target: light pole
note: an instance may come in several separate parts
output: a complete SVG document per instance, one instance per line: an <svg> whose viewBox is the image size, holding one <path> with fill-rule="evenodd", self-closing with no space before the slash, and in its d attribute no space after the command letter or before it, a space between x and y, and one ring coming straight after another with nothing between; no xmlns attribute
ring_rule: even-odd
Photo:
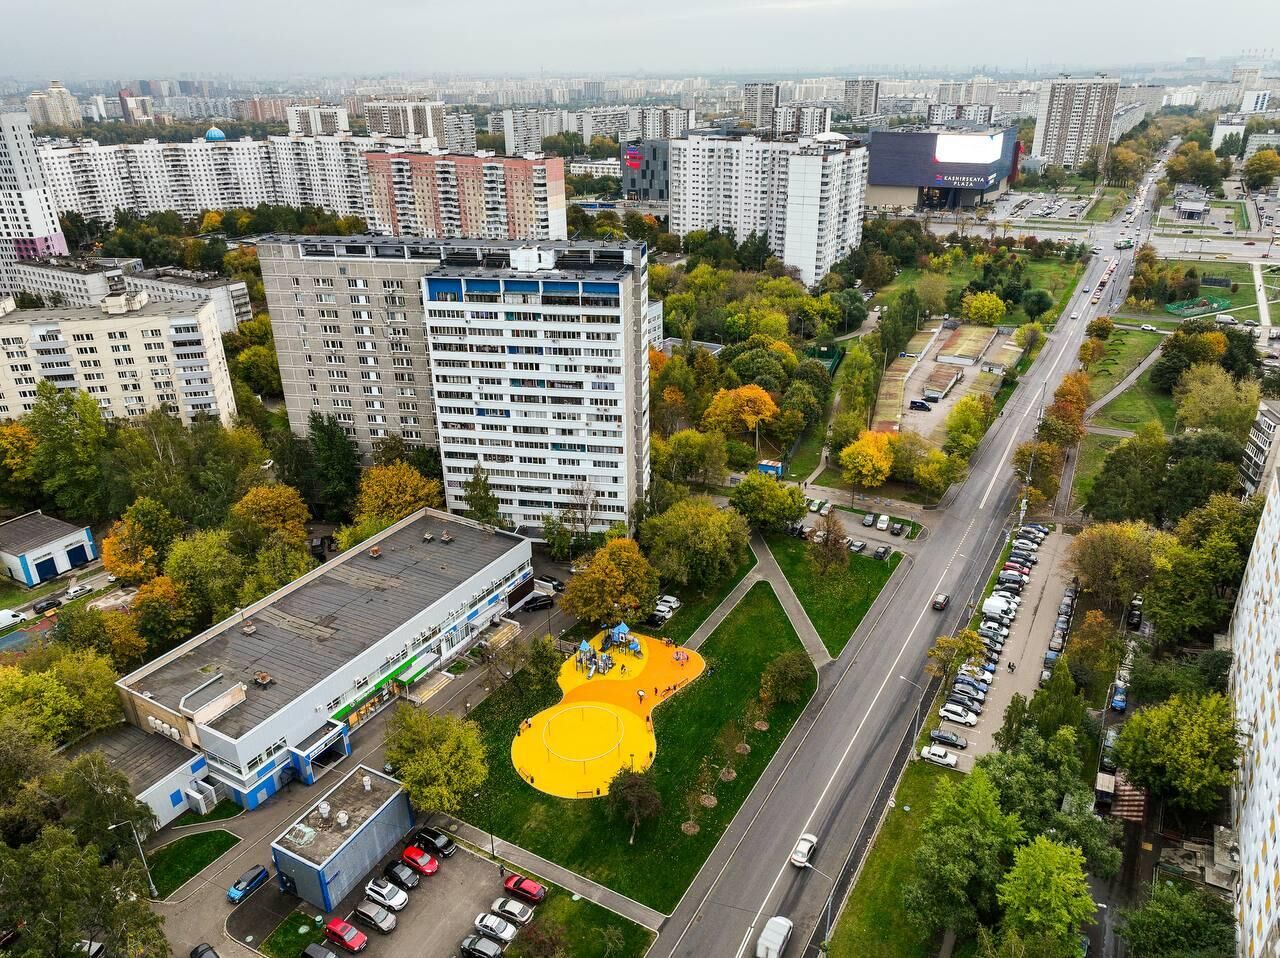
<svg viewBox="0 0 1280 958"><path fill-rule="evenodd" d="M158 892L151 875L143 849L134 823L130 820L126 820L109 826L108 830L113 830L127 824L133 834L148 883L150 894L153 899L158 898Z"/></svg>
<svg viewBox="0 0 1280 958"><path fill-rule="evenodd" d="M831 908L834 895L836 882L832 877L818 869L811 863L806 863L805 867L816 872L824 878L830 883L831 887L827 897L825 912L824 945L830 940L831 920Z"/></svg>
<svg viewBox="0 0 1280 958"><path fill-rule="evenodd" d="M919 736L920 708L918 705L914 712L912 750L914 753L914 744ZM903 681L921 691L922 695L922 701L927 689L915 682L910 680L900 674L898 678Z"/></svg>

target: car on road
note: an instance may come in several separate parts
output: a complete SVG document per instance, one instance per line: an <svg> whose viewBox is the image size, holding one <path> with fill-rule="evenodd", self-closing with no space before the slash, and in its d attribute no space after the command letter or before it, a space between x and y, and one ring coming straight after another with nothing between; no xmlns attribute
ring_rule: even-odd
<svg viewBox="0 0 1280 958"><path fill-rule="evenodd" d="M91 587L81 584L75 584L68 588L61 597L63 602L69 602L73 600L90 594L94 591Z"/></svg>
<svg viewBox="0 0 1280 958"><path fill-rule="evenodd" d="M60 598L46 598L35 603L32 607L33 612L40 615L53 610L61 606L62 602Z"/></svg>
<svg viewBox="0 0 1280 958"><path fill-rule="evenodd" d="M1140 327L1141 330L1154 332L1158 331L1156 327L1151 324L1142 324Z"/></svg>
<svg viewBox="0 0 1280 958"><path fill-rule="evenodd" d="M939 611L944 611L948 606L951 597L945 593L939 593L934 596L931 605L932 609Z"/></svg>
<svg viewBox="0 0 1280 958"><path fill-rule="evenodd" d="M818 841L817 836L811 833L803 833L799 837L790 856L790 863L795 866L803 868L808 866L816 849Z"/></svg>
<svg viewBox="0 0 1280 958"><path fill-rule="evenodd" d="M491 939L477 935L470 935L462 940L460 947L461 954L466 958L497 958L503 953L504 947Z"/></svg>
<svg viewBox="0 0 1280 958"><path fill-rule="evenodd" d="M399 861L392 861L385 866L384 875L390 882L407 892L417 888L421 881L421 877L414 871Z"/></svg>
<svg viewBox="0 0 1280 958"><path fill-rule="evenodd" d="M927 745L921 748L921 758L934 764L946 767L956 767L958 763L958 755L938 745Z"/></svg>
<svg viewBox="0 0 1280 958"><path fill-rule="evenodd" d="M874 559L883 561L888 557L891 551L890 546L879 546L874 553Z"/></svg>
<svg viewBox="0 0 1280 958"><path fill-rule="evenodd" d="M977 717L972 711L951 703L946 703L939 709L939 716L944 720L971 727L977 725Z"/></svg>
<svg viewBox="0 0 1280 958"><path fill-rule="evenodd" d="M527 599L521 609L525 611L538 611L550 608L554 606L554 599L552 595L544 593L536 593Z"/></svg>
<svg viewBox="0 0 1280 958"><path fill-rule="evenodd" d="M387 908L367 899L356 905L351 914L351 920L372 928L383 934L388 934L395 929L397 922L395 915Z"/></svg>
<svg viewBox="0 0 1280 958"><path fill-rule="evenodd" d="M1078 320L1080 315L1079 312L1073 312L1070 317L1071 320Z"/></svg>
<svg viewBox="0 0 1280 958"><path fill-rule="evenodd" d="M1125 712L1127 708L1127 690L1125 686L1121 684L1117 684L1112 695L1110 706L1112 710L1119 712Z"/></svg>
<svg viewBox="0 0 1280 958"><path fill-rule="evenodd" d="M324 936L326 940L349 952L356 953L363 951L367 946L368 940L366 935L347 922L338 918L333 918L324 926Z"/></svg>
<svg viewBox="0 0 1280 958"><path fill-rule="evenodd" d="M856 554L861 553L865 550L866 546L865 542L861 540L853 540L849 546L850 551Z"/></svg>
<svg viewBox="0 0 1280 958"><path fill-rule="evenodd" d="M507 921L520 925L527 924L534 916L534 910L532 906L508 897L504 897L495 900L492 904L490 911Z"/></svg>
<svg viewBox="0 0 1280 958"><path fill-rule="evenodd" d="M510 895L532 904L538 904L546 898L546 888L537 882L518 874L513 873L504 880L504 888Z"/></svg>
<svg viewBox="0 0 1280 958"><path fill-rule="evenodd" d="M407 892L385 878L374 878L365 886L365 895L369 901L395 912L400 911L409 903Z"/></svg>
<svg viewBox="0 0 1280 958"><path fill-rule="evenodd" d="M905 532L903 523L899 522L893 522L890 528L890 534L893 536L901 536Z"/></svg>
<svg viewBox="0 0 1280 958"><path fill-rule="evenodd" d="M930 734L930 741L937 744L950 746L957 749L963 749L967 748L968 740L954 732L944 729L933 729Z"/></svg>
<svg viewBox="0 0 1280 958"><path fill-rule="evenodd" d="M509 944L514 938L518 930L517 926L497 915L490 913L481 913L474 919L474 927L476 931L485 936L504 944Z"/></svg>
<svg viewBox="0 0 1280 958"><path fill-rule="evenodd" d="M401 857L402 863L422 875L427 876L433 875L438 871L439 865L438 860L425 849L415 845L410 845L403 850Z"/></svg>
<svg viewBox="0 0 1280 958"><path fill-rule="evenodd" d="M875 525L876 517L874 513L868 513L863 516L862 523L863 527L871 527Z"/></svg>
<svg viewBox="0 0 1280 958"><path fill-rule="evenodd" d="M794 925L792 921L784 916L775 915L766 922L757 940L756 953L756 958L780 958L785 950L792 934Z"/></svg>
<svg viewBox="0 0 1280 958"><path fill-rule="evenodd" d="M246 898L254 891L266 883L270 876L266 866L256 865L241 875L228 889L227 900L237 905Z"/></svg>
<svg viewBox="0 0 1280 958"><path fill-rule="evenodd" d="M421 848L426 849L434 854L444 858L452 857L457 850L457 845L451 837L444 832L429 826L424 826L419 829L414 838L414 844Z"/></svg>

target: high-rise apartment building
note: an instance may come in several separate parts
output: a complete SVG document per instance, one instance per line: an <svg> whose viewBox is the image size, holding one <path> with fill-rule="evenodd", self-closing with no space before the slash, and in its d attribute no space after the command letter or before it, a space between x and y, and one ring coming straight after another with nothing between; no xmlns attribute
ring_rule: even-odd
<svg viewBox="0 0 1280 958"><path fill-rule="evenodd" d="M291 105L287 111L289 133L310 136L350 132L349 118L345 109L339 106L325 105Z"/></svg>
<svg viewBox="0 0 1280 958"><path fill-rule="evenodd" d="M879 80L868 78L860 77L856 79L845 79L844 84L844 90L843 99L845 112L853 117L869 116L878 113L879 107L880 85Z"/></svg>
<svg viewBox="0 0 1280 958"><path fill-rule="evenodd" d="M542 240L567 238L563 159L530 155L523 157L501 157L490 154L472 155L370 152L364 156L368 171L369 223L376 232L446 238L455 237Z"/></svg>
<svg viewBox="0 0 1280 958"><path fill-rule="evenodd" d="M1243 90L1241 84L1236 82L1217 80L1208 80L1201 84L1196 103L1202 110L1226 111L1235 109L1240 102Z"/></svg>
<svg viewBox="0 0 1280 958"><path fill-rule="evenodd" d="M682 134L696 123L694 110L665 107L618 106L593 108L576 111L550 110L509 110L488 115L489 132L503 132L505 152L510 155L541 152L543 137L573 132L581 135L585 147L595 135L609 137L620 141L638 138L671 138Z"/></svg>
<svg viewBox="0 0 1280 958"><path fill-rule="evenodd" d="M1106 155L1119 87L1119 79L1100 76L1089 78L1075 78L1064 75L1045 84L1041 91L1032 151L1032 155L1041 159L1045 165L1071 169L1085 162L1096 148L1100 162Z"/></svg>
<svg viewBox="0 0 1280 958"><path fill-rule="evenodd" d="M364 117L370 133L381 133L398 137L429 136L443 142L442 130L445 114L445 104L440 101L406 100L373 100L364 104Z"/></svg>
<svg viewBox="0 0 1280 958"><path fill-rule="evenodd" d="M466 509L464 486L477 465L486 471L505 523L537 536L547 515L572 510L585 512L594 531L623 520L648 483L647 264L643 244L558 241L543 243L379 237L263 237L258 246L291 427L302 433L312 412L335 416L366 456L388 433L397 432L411 445L439 445L449 509Z"/></svg>
<svg viewBox="0 0 1280 958"><path fill-rule="evenodd" d="M780 105L780 87L778 83L762 82L744 83L743 90L743 113L745 122L758 129L769 129L772 122L774 109Z"/></svg>
<svg viewBox="0 0 1280 958"><path fill-rule="evenodd" d="M48 381L60 389L77 389L94 398L106 418L130 418L164 405L188 425L199 417L211 416L230 426L236 414L232 384L213 305L208 302L151 302L145 292L112 293L96 307L16 309L13 298L0 299L0 341L7 360L0 365L0 416L17 418L32 410L38 382Z"/></svg>
<svg viewBox="0 0 1280 958"><path fill-rule="evenodd" d="M118 100L122 119L127 123L133 125L145 125L154 123L155 119L152 97L148 96L135 96L128 88L118 92Z"/></svg>
<svg viewBox="0 0 1280 958"><path fill-rule="evenodd" d="M1251 89L1243 91L1239 113L1264 113L1270 109L1271 97L1271 89L1265 89L1255 90Z"/></svg>
<svg viewBox="0 0 1280 958"><path fill-rule="evenodd" d="M38 161L29 113L0 110L0 293L13 288L9 269L18 261L67 254L67 246L58 218L54 198Z"/></svg>
<svg viewBox="0 0 1280 958"><path fill-rule="evenodd" d="M717 227L743 239L754 232L767 237L773 254L800 271L802 280L809 286L819 281L836 262L859 244L868 170L867 151L840 134L830 133L794 141L765 141L752 136L740 137L693 135L670 142L670 230L677 235Z"/></svg>
<svg viewBox="0 0 1280 958"><path fill-rule="evenodd" d="M477 149L477 131L475 115L469 113L453 111L445 113L441 146L450 153L466 154L475 153Z"/></svg>
<svg viewBox="0 0 1280 958"><path fill-rule="evenodd" d="M774 135L787 135L812 136L829 132L831 127L832 111L830 107L788 105L776 108L773 112L771 128Z"/></svg>
<svg viewBox="0 0 1280 958"><path fill-rule="evenodd" d="M690 129L696 127L696 115L694 110L690 109L659 107L644 107L639 109L638 124L639 136L645 139L668 139L680 136Z"/></svg>
<svg viewBox="0 0 1280 958"><path fill-rule="evenodd" d="M985 125L990 125L993 121L995 113L995 106L976 103L967 104L931 104L928 109L927 118L927 123L933 125L956 121Z"/></svg>
<svg viewBox="0 0 1280 958"><path fill-rule="evenodd" d="M34 125L48 125L64 127L79 127L82 122L80 105L76 98L58 80L53 80L45 91L35 91L27 97L26 106Z"/></svg>
<svg viewBox="0 0 1280 958"><path fill-rule="evenodd" d="M1039 94L1032 90L997 92L995 99L995 116L1003 118L1026 117L1034 117L1037 111Z"/></svg>
<svg viewBox="0 0 1280 958"><path fill-rule="evenodd" d="M941 81L938 86L937 102L941 104L964 104L968 98L967 84L963 81Z"/></svg>
<svg viewBox="0 0 1280 958"><path fill-rule="evenodd" d="M541 151L543 137L559 134L566 131L566 112L558 110L509 110L502 111L500 128L504 135L506 155L521 155ZM490 115L489 129L495 133L493 115Z"/></svg>

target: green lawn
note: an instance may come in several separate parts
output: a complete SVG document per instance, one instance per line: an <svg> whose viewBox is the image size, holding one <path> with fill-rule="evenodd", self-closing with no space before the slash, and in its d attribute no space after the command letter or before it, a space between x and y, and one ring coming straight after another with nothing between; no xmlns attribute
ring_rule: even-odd
<svg viewBox="0 0 1280 958"><path fill-rule="evenodd" d="M172 823L172 827L180 827L230 819L240 815L245 809L228 799L221 799L209 813L203 815L190 810L185 811Z"/></svg>
<svg viewBox="0 0 1280 958"><path fill-rule="evenodd" d="M755 554L748 549L743 561L731 576L709 588L705 594L690 588L677 588L672 591L683 603L679 611L657 630L650 630L645 633L669 638L679 644L685 643L741 580L756 564Z"/></svg>
<svg viewBox="0 0 1280 958"><path fill-rule="evenodd" d="M152 852L148 857L148 864L160 898L166 898L240 841L239 837L227 831L219 829L182 837Z"/></svg>
<svg viewBox="0 0 1280 958"><path fill-rule="evenodd" d="M787 464L787 477L797 481L806 479L821 463L823 448L825 444L828 418L830 411L830 406L824 409L820 420L809 427L802 433L793 455Z"/></svg>
<svg viewBox="0 0 1280 958"><path fill-rule="evenodd" d="M558 690L541 696L530 693L516 680L490 695L470 716L481 725L490 772L485 791L500 836L659 910L671 912L805 706L804 702L775 706L768 716L768 731L749 730L750 753L743 757L718 745L728 726L738 724L758 697L761 674L779 654L803 648L770 586L762 581L754 586L699 650L715 671L705 674L654 712L658 751L652 774L664 806L659 818L642 826L633 845L628 844L629 827L609 817L604 801L558 799L537 791L521 780L510 762L511 741L521 721L560 699ZM715 772L729 756L736 762L736 779L723 783ZM699 833L689 837L680 829L691 813L696 808ZM708 810L694 801L705 790L717 796L717 806ZM816 672L805 701L816 687Z"/></svg>
<svg viewBox="0 0 1280 958"><path fill-rule="evenodd" d="M65 589L69 585L68 581L62 579L52 580L38 585L29 589L10 579L0 579L0 608L12 608Z"/></svg>
<svg viewBox="0 0 1280 958"><path fill-rule="evenodd" d="M1116 329L1106 342L1106 356L1090 368L1089 399L1095 402L1133 371L1141 361L1160 345L1164 337L1156 332Z"/></svg>
<svg viewBox="0 0 1280 958"><path fill-rule="evenodd" d="M909 519L890 515L891 521L904 523L905 529L905 539L915 539L919 534L921 527L919 523ZM835 506L839 510L858 516L858 528L862 528L862 517L869 514L876 515L883 514L857 508L842 506Z"/></svg>
<svg viewBox="0 0 1280 958"><path fill-rule="evenodd" d="M886 562L864 555L849 554L847 568L833 570L824 576L818 573L808 557L809 542L781 534L772 534L767 537L769 547L826 648L834 656L839 655L901 559L901 555L894 551Z"/></svg>
<svg viewBox="0 0 1280 958"><path fill-rule="evenodd" d="M1093 204L1084 217L1086 221L1098 223L1108 222L1119 212L1125 208L1129 201L1129 195L1127 191L1118 187L1103 187L1102 196Z"/></svg>
<svg viewBox="0 0 1280 958"><path fill-rule="evenodd" d="M1167 433L1173 434L1175 426L1175 410L1173 397L1152 387L1149 368L1126 390L1101 409L1091 422L1096 425L1135 431L1143 423L1153 420L1159 421Z"/></svg>
<svg viewBox="0 0 1280 958"><path fill-rule="evenodd" d="M1212 258L1201 260L1167 260L1183 270L1194 268L1200 277L1223 277L1239 285L1234 294L1229 287L1224 288L1201 284L1201 295L1211 295L1229 299L1231 306L1245 306L1256 305L1257 299L1252 270L1250 265L1217 260Z"/></svg>
<svg viewBox="0 0 1280 958"><path fill-rule="evenodd" d="M308 944L323 944L325 940L323 935L322 926L316 923L311 915L298 911L288 916L261 944L259 950L270 958L297 958Z"/></svg>
<svg viewBox="0 0 1280 958"><path fill-rule="evenodd" d="M579 898L556 886L548 884L548 895L538 907L532 925L551 925L560 927L564 944L563 954L579 958L642 958L652 943L654 935L646 929L585 898ZM525 936L520 934L505 953L510 958L529 958L533 953L524 948ZM621 935L621 946L608 950L602 933L611 926Z"/></svg>
<svg viewBox="0 0 1280 958"><path fill-rule="evenodd" d="M1102 468L1107 454L1124 440L1119 437L1088 433L1078 446L1076 466L1074 472L1071 504L1073 509L1081 507L1090 493L1094 482Z"/></svg>
<svg viewBox="0 0 1280 958"><path fill-rule="evenodd" d="M915 854L921 839L920 832L936 789L942 780L960 774L920 761L914 761L905 769L895 794L895 807L889 811L875 842L867 855L859 881L852 891L833 933L829 951L830 958L931 958L936 952L936 940L918 930L908 918L903 900L903 889L916 873Z"/></svg>

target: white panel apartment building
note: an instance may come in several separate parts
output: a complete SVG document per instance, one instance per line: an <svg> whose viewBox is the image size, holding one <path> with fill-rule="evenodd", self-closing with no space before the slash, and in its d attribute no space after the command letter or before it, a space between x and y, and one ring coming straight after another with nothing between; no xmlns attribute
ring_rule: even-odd
<svg viewBox="0 0 1280 958"><path fill-rule="evenodd" d="M197 416L213 416L229 426L237 413L231 379L213 306L209 303L150 303L146 293L111 294L97 307L16 310L12 297L0 301L0 418L18 418L31 410L40 380L51 382L60 389L79 389L94 397L106 418L130 418L164 404L189 425Z"/></svg>
<svg viewBox="0 0 1280 958"><path fill-rule="evenodd" d="M790 105L776 108L773 112L773 117L771 127L774 135L791 134L808 137L829 132L831 127L832 111L830 107Z"/></svg>
<svg viewBox="0 0 1280 958"><path fill-rule="evenodd" d="M516 242L353 237L265 237L258 246L291 427L302 433L312 412L335 416L366 456L387 433L398 432L412 445L439 445L449 508L464 510L463 487L477 464L487 470L505 521L536 536L547 514L589 504L593 530L623 520L648 483L647 260L641 244L561 241L524 246Z"/></svg>
<svg viewBox="0 0 1280 958"><path fill-rule="evenodd" d="M773 118L773 112L780 104L780 86L776 83L762 82L744 83L743 92L743 112L745 121L754 127L765 129L769 128Z"/></svg>
<svg viewBox="0 0 1280 958"><path fill-rule="evenodd" d="M67 247L58 218L54 196L40 168L29 116L26 112L0 110L0 294L11 287L10 268L19 261L48 256L66 255Z"/></svg>
<svg viewBox="0 0 1280 958"><path fill-rule="evenodd" d="M80 126L82 122L80 105L75 96L66 89L60 81L53 80L45 91L35 91L27 97L26 104L27 110L31 115L33 124L72 127Z"/></svg>
<svg viewBox="0 0 1280 958"><path fill-rule="evenodd" d="M873 115L878 112L880 84L878 80L860 77L856 79L849 79L844 81L844 109L850 116L857 117Z"/></svg>
<svg viewBox="0 0 1280 958"><path fill-rule="evenodd" d="M346 110L340 106L320 105L297 105L288 107L287 112L289 133L309 136L345 132L350 132L349 118Z"/></svg>
<svg viewBox="0 0 1280 958"><path fill-rule="evenodd" d="M732 229L739 241L754 232L767 236L774 254L799 270L806 285L818 282L836 262L859 244L868 170L867 151L835 133L791 142L768 141L749 136L738 138L695 135L670 142L670 229L680 237L695 230Z"/></svg>
<svg viewBox="0 0 1280 958"><path fill-rule="evenodd" d="M1106 156L1119 88L1119 79L1101 76L1090 78L1075 78L1064 76L1042 85L1038 107L1032 154L1049 166L1058 166L1071 169L1086 161L1092 149L1098 148L1100 158Z"/></svg>

